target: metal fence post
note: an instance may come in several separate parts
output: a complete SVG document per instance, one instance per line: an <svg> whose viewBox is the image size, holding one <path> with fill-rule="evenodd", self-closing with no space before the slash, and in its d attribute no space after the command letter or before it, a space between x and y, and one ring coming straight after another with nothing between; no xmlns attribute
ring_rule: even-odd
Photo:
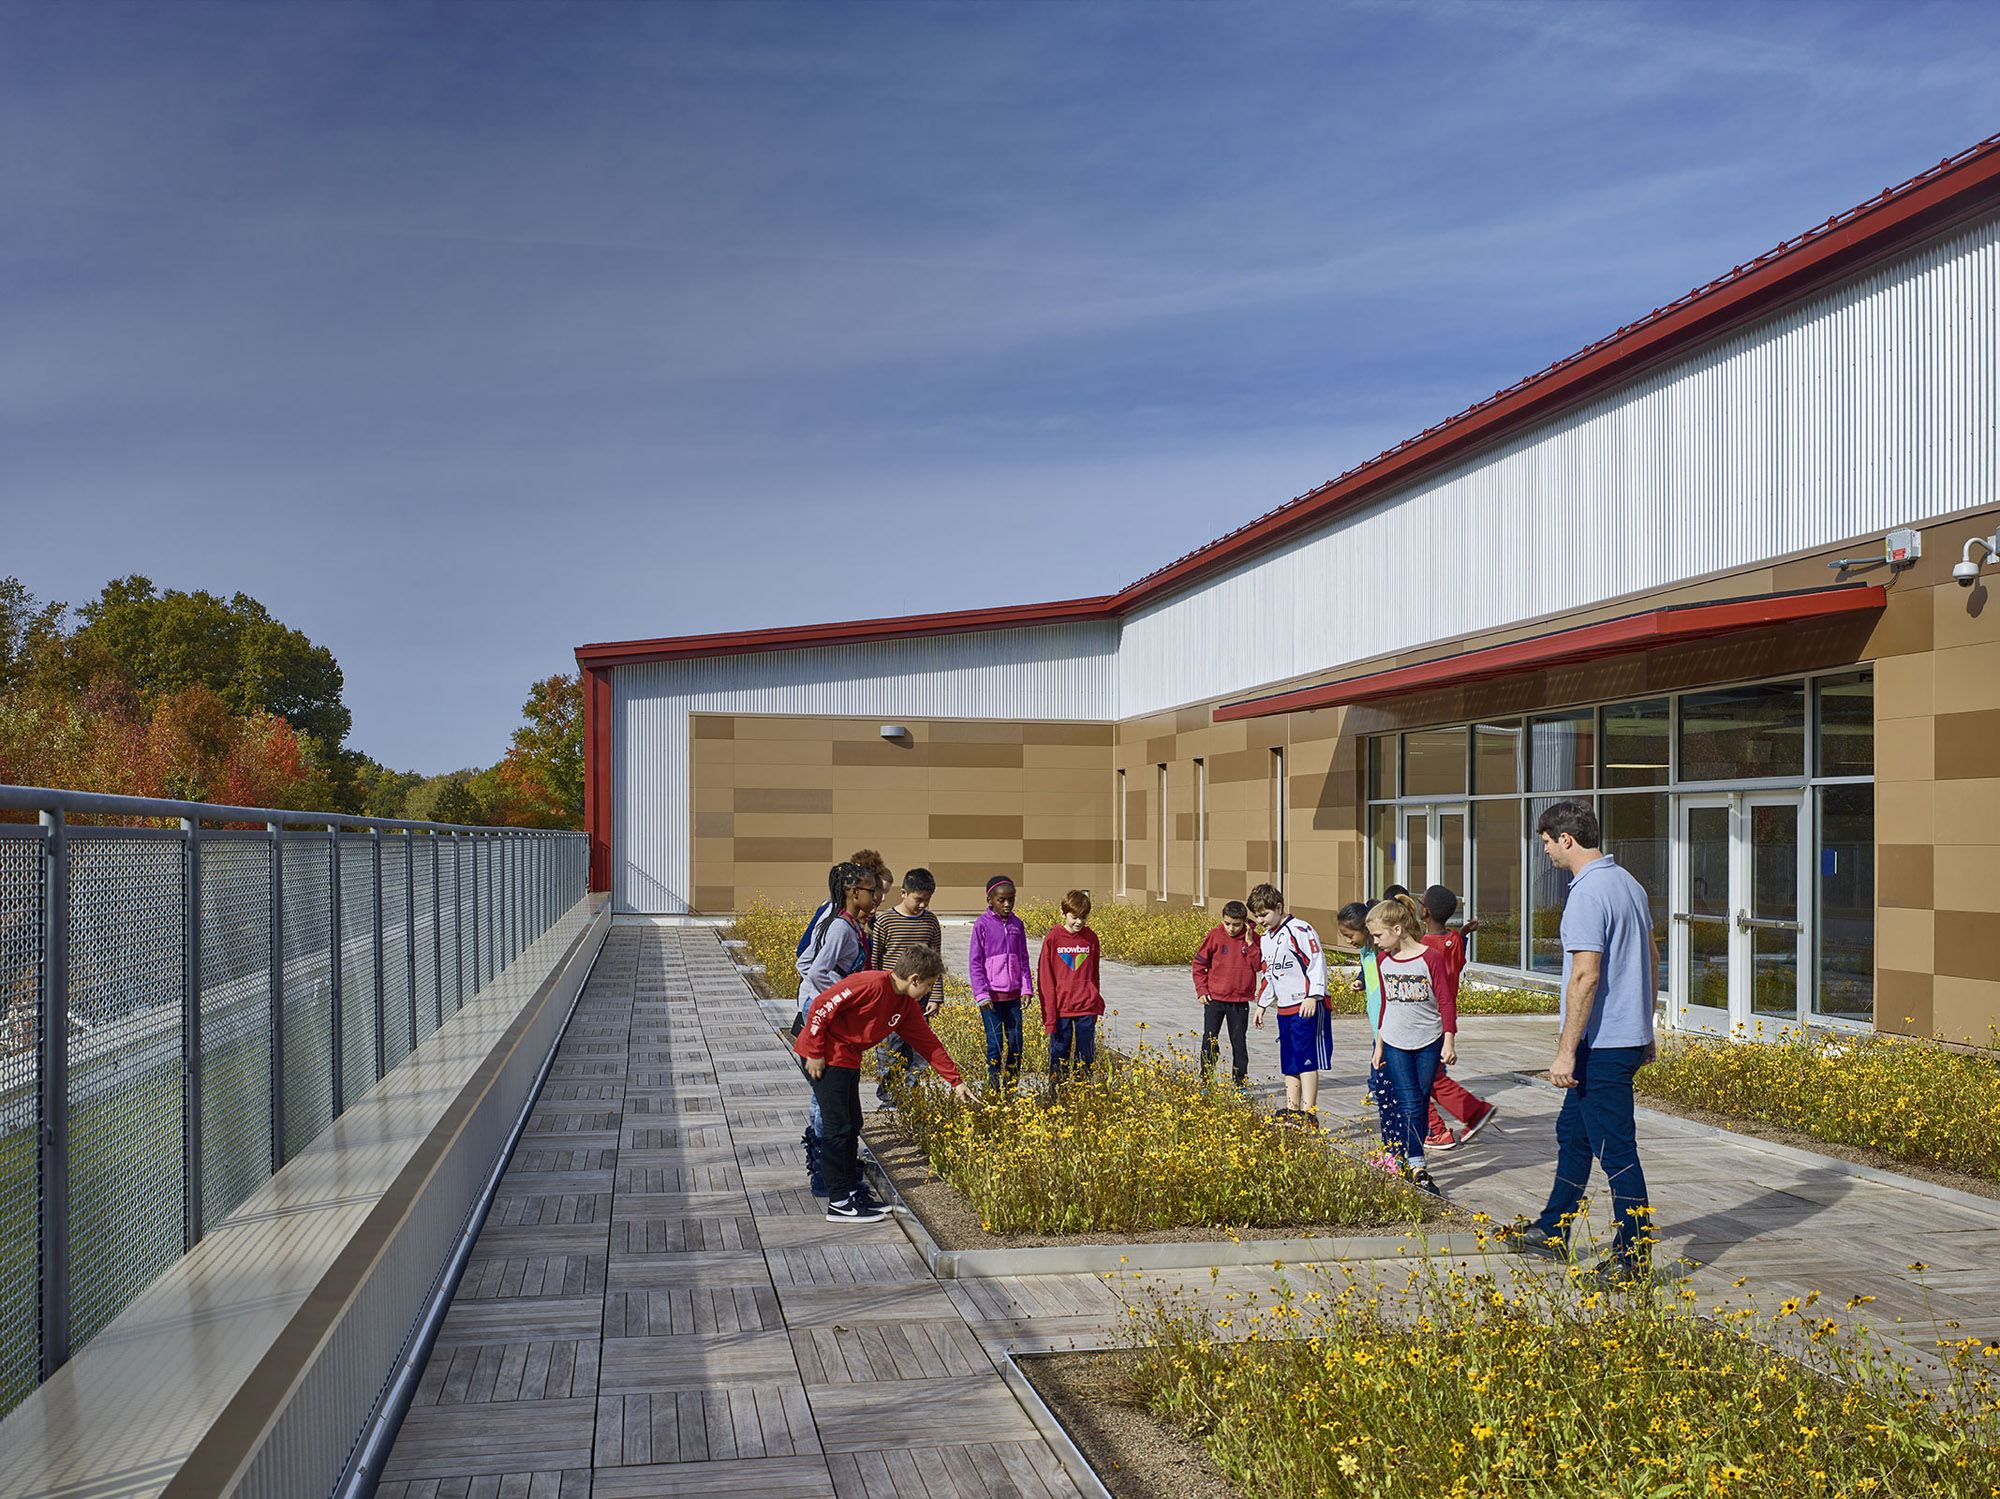
<svg viewBox="0 0 2000 1499"><path fill-rule="evenodd" d="M386 993L384 925L385 916L382 897L382 880L381 833L379 827L371 830L371 858L373 874L372 920L374 963L374 1079L379 1082L387 1070L386 1045Z"/></svg>
<svg viewBox="0 0 2000 1499"><path fill-rule="evenodd" d="M269 996L270 1032L270 1098L272 1169L274 1174L285 1165L285 1101L283 874L283 825L275 822L266 825L270 841L269 880L270 897Z"/></svg>
<svg viewBox="0 0 2000 1499"><path fill-rule="evenodd" d="M431 889L433 901L432 944L437 981L434 994L437 1011L437 1023L440 1028L445 1023L443 980L441 906L442 899L440 846L438 836L433 832L425 835L429 846L432 872Z"/></svg>
<svg viewBox="0 0 2000 1499"><path fill-rule="evenodd" d="M68 1092L70 850L65 817L61 811L43 811L39 819L47 831L43 912L43 1002L40 1032L40 1292L41 1378L46 1379L67 1361L70 1351L70 1262L68 1184L69 1125Z"/></svg>
<svg viewBox="0 0 2000 1499"><path fill-rule="evenodd" d="M184 1102L185 1248L193 1249L205 1232L203 1177L202 977L201 906L202 885L200 820L181 819L184 839L184 1005L183 1028L184 1060Z"/></svg>
<svg viewBox="0 0 2000 1499"><path fill-rule="evenodd" d="M452 895L453 905L454 961L453 965L454 1009L462 1009L464 1000L463 920L464 906L462 887L462 865L459 834L455 831L449 834L453 849L453 884Z"/></svg>
<svg viewBox="0 0 2000 1499"><path fill-rule="evenodd" d="M482 882L480 878L480 842L476 839L468 839L467 849L471 854L472 965L472 994L465 996L467 1003L484 983L481 941L482 928L481 913Z"/></svg>
<svg viewBox="0 0 2000 1499"><path fill-rule="evenodd" d="M408 1002L410 1043L413 1052L418 1042L419 1032L417 1020L417 936L415 894L415 832L406 828L403 832L405 875L406 968L407 972L406 993Z"/></svg>
<svg viewBox="0 0 2000 1499"><path fill-rule="evenodd" d="M329 1010L331 1034L330 1059L330 1117L336 1119L344 1112L343 995L341 934L342 910L340 833L337 825L328 825L329 858L329 910L331 934L329 952Z"/></svg>

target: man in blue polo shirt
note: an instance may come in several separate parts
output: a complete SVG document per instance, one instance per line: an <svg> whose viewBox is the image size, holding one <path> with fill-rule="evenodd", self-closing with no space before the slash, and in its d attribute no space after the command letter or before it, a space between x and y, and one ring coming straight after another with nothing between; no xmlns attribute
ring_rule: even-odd
<svg viewBox="0 0 2000 1499"><path fill-rule="evenodd" d="M1601 851L1600 823L1588 804L1566 799L1549 806L1535 825L1550 863L1572 875L1560 928L1564 965L1560 1040L1549 1075L1566 1092L1556 1126L1558 1157L1552 1195L1538 1220L1509 1239L1515 1251L1555 1260L1568 1257L1568 1230L1581 1205L1594 1158L1602 1163L1611 1188L1615 1227L1611 1257L1599 1271L1601 1278L1624 1280L1645 1274L1651 1240L1647 1191L1637 1149L1632 1079L1655 1055L1654 1018L1658 965L1646 893L1635 878Z"/></svg>

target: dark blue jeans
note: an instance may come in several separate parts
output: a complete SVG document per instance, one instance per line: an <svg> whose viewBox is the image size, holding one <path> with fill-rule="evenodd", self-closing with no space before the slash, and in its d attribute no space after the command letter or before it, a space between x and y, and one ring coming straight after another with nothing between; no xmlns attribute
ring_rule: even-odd
<svg viewBox="0 0 2000 1499"><path fill-rule="evenodd" d="M1567 1091L1556 1124L1558 1154L1554 1186L1536 1227L1545 1235L1567 1238L1571 1219L1578 1211L1589 1180L1593 1158L1601 1162L1610 1185L1615 1222L1613 1255L1624 1263L1637 1259L1640 1245L1650 1244L1648 1196L1636 1143L1632 1078L1646 1059L1646 1046L1591 1049L1587 1043L1579 1046L1575 1070L1577 1086Z"/></svg>
<svg viewBox="0 0 2000 1499"><path fill-rule="evenodd" d="M1428 1097L1437 1073L1443 1040L1442 1036L1424 1047L1410 1050L1383 1043L1383 1069L1387 1075L1400 1123L1402 1152L1407 1162L1422 1163L1428 1116Z"/></svg>
<svg viewBox="0 0 2000 1499"><path fill-rule="evenodd" d="M996 997L980 1009L986 1039L989 1085L996 1088L1001 1085L1003 1066L1006 1083L1011 1086L1018 1080L1022 1053L1022 1000L1018 997L1003 999Z"/></svg>
<svg viewBox="0 0 2000 1499"><path fill-rule="evenodd" d="M1056 1031L1049 1037L1049 1075L1052 1084L1060 1081L1072 1067L1087 1073L1095 1062L1097 1017L1093 1016L1058 1017Z"/></svg>

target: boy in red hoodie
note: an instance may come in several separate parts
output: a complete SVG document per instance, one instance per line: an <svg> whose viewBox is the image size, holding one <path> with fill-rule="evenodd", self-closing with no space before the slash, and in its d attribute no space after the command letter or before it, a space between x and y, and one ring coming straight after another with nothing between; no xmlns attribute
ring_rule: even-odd
<svg viewBox="0 0 2000 1499"><path fill-rule="evenodd" d="M1086 892L1071 889L1061 900L1062 924L1050 931L1043 941L1037 970L1045 1034L1049 1036L1049 1074L1052 1088L1077 1066L1087 1073L1094 1066L1097 1021L1105 1009L1099 985L1100 949L1097 936L1086 924L1093 903Z"/></svg>
<svg viewBox="0 0 2000 1499"><path fill-rule="evenodd" d="M815 998L806 1024L795 1042L823 1116L822 1166L824 1179L833 1190L856 1181L857 1144L861 1120L859 1070L863 1055L892 1032L900 1036L939 1073L964 1103L977 1101L923 1015L923 1004L944 972L942 956L929 947L911 947L897 954L889 971L869 970L850 975ZM862 1190L850 1190L849 1195L829 1202L826 1217L829 1222L875 1222L887 1211Z"/></svg>
<svg viewBox="0 0 2000 1499"><path fill-rule="evenodd" d="M1207 934L1192 963L1194 989L1203 1003L1202 1073L1205 1079L1213 1075L1219 1055L1219 1034L1226 1023L1231 1044L1233 1081L1240 1089L1245 1083L1248 1069L1247 1026L1250 1002L1255 998L1258 976L1262 968L1261 943L1248 937L1249 916L1245 904L1234 900L1223 905L1220 924Z"/></svg>

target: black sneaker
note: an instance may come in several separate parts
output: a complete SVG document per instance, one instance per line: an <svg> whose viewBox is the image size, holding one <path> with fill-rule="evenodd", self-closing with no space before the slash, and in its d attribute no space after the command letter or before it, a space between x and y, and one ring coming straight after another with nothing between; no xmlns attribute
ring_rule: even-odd
<svg viewBox="0 0 2000 1499"><path fill-rule="evenodd" d="M881 1200L875 1195L865 1179L861 1178L856 1181L849 1198L852 1202L877 1208L883 1208Z"/></svg>
<svg viewBox="0 0 2000 1499"><path fill-rule="evenodd" d="M1412 1172L1409 1179L1418 1190L1440 1198L1444 1195L1427 1170L1420 1167Z"/></svg>
<svg viewBox="0 0 2000 1499"><path fill-rule="evenodd" d="M1558 1263L1566 1263L1570 1258L1567 1241L1561 1237L1544 1234L1531 1226L1507 1232L1504 1239L1505 1248L1512 1253L1526 1257L1536 1258Z"/></svg>
<svg viewBox="0 0 2000 1499"><path fill-rule="evenodd" d="M886 1209L871 1199L858 1193L842 1200L829 1202L825 1217L827 1222L842 1223L871 1223L878 1222L887 1216Z"/></svg>

